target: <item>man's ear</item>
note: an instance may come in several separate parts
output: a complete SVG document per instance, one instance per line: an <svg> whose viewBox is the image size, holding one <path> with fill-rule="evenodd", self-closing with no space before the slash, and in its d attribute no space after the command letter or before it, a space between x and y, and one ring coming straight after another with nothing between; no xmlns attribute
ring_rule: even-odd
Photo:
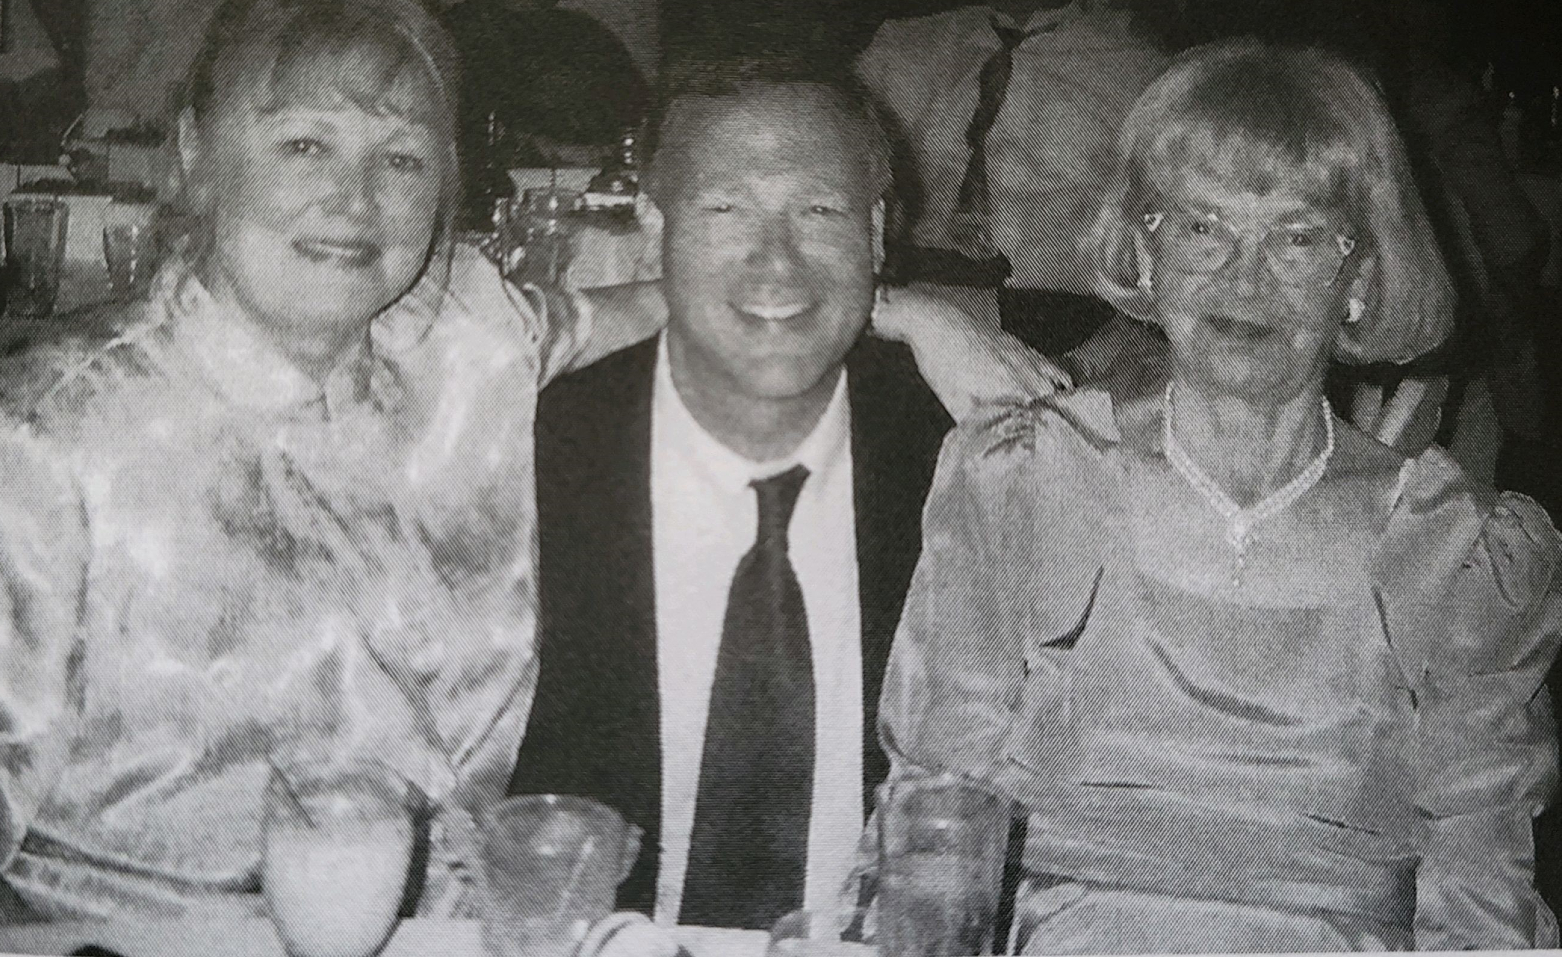
<svg viewBox="0 0 1562 957"><path fill-rule="evenodd" d="M205 145L202 141L198 126L192 108L186 107L179 113L178 122L177 141L181 170L187 181L202 158Z"/></svg>
<svg viewBox="0 0 1562 957"><path fill-rule="evenodd" d="M202 134L192 109L187 107L179 114L176 139L179 162L177 170L177 185L193 209L206 210L212 194L210 168L212 158L209 154L212 146Z"/></svg>
<svg viewBox="0 0 1562 957"><path fill-rule="evenodd" d="M886 201L881 197L874 204L871 211L872 270L875 277L883 271L885 259Z"/></svg>

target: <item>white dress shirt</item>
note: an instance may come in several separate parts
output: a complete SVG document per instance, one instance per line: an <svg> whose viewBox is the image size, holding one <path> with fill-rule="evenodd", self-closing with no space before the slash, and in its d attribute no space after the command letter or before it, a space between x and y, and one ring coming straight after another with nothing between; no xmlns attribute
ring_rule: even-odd
<svg viewBox="0 0 1562 957"><path fill-rule="evenodd" d="M655 914L658 923L676 923L681 904L695 811L708 710L730 587L739 561L755 542L758 516L756 494L749 483L803 464L809 471L790 523L789 554L805 600L815 683L815 768L804 903L810 909L833 904L851 869L864 821L862 667L848 395L844 371L823 417L793 455L776 462L754 463L723 445L698 424L682 401L670 373L665 336L659 350L652 404L651 487L662 750L662 836Z"/></svg>
<svg viewBox="0 0 1562 957"><path fill-rule="evenodd" d="M970 153L964 137L978 103L980 71L1002 44L991 25L995 22L1032 34L1014 50L1011 76L1002 105L986 138L986 166L991 200L988 226L993 243L1012 263L1011 287L1093 293L1091 274L1077 243L1092 224L1109 174L1118 127L1140 93L1165 66L1167 59L1132 28L1129 13L1082 0L1064 6L1039 9L1023 24L983 5L964 6L933 16L887 20L857 63L858 72L904 130L923 192L920 217L913 225L913 240L920 245L953 249L957 198Z"/></svg>

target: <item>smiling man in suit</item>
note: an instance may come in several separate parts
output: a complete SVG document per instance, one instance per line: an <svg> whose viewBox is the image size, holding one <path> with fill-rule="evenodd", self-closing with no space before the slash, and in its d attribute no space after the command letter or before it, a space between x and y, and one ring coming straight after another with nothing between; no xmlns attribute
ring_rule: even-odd
<svg viewBox="0 0 1562 957"><path fill-rule="evenodd" d="M620 906L651 912L659 921L764 929L785 911L834 903L849 874L874 787L888 770L874 727L884 665L920 545L920 511L949 420L903 348L863 336L873 304L889 149L868 103L850 85L807 79L773 66L692 73L667 105L656 131L648 188L664 215L664 289L671 313L665 334L559 381L542 396L538 429L542 633L539 688L511 791L585 794L614 806L646 831L645 850L620 892Z"/></svg>

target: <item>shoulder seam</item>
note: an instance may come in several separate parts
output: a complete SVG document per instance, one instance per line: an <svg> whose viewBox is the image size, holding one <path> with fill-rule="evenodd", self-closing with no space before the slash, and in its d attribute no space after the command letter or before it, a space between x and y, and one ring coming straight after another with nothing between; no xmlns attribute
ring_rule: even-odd
<svg viewBox="0 0 1562 957"><path fill-rule="evenodd" d="M155 321L147 320L115 336L101 346L93 350L90 355L74 363L62 372L58 380L36 399L29 413L35 413L52 401L61 390L85 377L90 369L111 353L123 347L141 345L140 340L166 324L166 317Z"/></svg>
<svg viewBox="0 0 1562 957"><path fill-rule="evenodd" d="M995 413L980 421L974 420L967 423L973 445L983 459L1021 449L1031 454L1035 453L1042 424L1049 416L1066 426L1069 433L1098 454L1104 454L1117 444L1109 438L1102 436L1069 410L1047 398L1021 403L1005 403L995 407Z"/></svg>

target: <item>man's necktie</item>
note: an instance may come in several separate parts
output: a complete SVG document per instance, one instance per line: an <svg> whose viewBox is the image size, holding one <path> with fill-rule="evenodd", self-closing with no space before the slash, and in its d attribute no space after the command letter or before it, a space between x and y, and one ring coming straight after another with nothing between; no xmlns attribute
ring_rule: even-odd
<svg viewBox="0 0 1562 957"><path fill-rule="evenodd" d="M758 530L755 545L739 562L731 588L711 695L680 923L766 930L779 917L802 906L815 761L814 678L803 594L788 557L788 526L808 471L799 465L784 474L752 483L758 497Z"/></svg>
<svg viewBox="0 0 1562 957"><path fill-rule="evenodd" d="M978 76L978 103L964 135L970 154L957 196L953 227L953 239L962 251L979 258L995 254L988 228L991 211L986 158L986 139L1004 103L1012 74L1014 50L1023 42L1040 31L1027 32L992 21L991 26L1001 44L983 65Z"/></svg>

